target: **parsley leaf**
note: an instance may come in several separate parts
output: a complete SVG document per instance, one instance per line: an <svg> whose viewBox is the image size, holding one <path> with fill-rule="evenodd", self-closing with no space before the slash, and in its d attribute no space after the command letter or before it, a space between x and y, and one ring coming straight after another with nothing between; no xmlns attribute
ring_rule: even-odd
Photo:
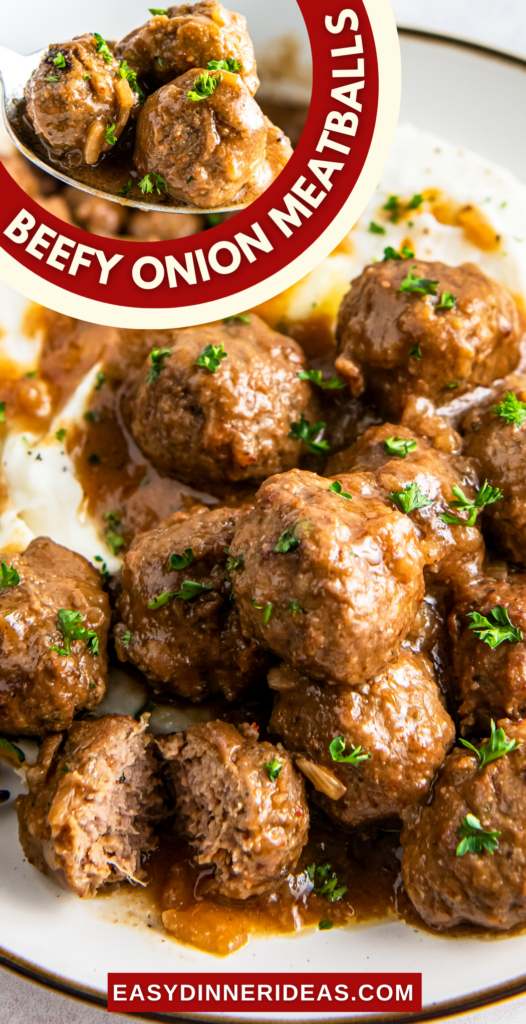
<svg viewBox="0 0 526 1024"><path fill-rule="evenodd" d="M477 612L468 613L467 617L474 620L469 627L475 634L493 649L506 640L513 643L517 643L523 641L523 633L519 628L512 625L506 608L500 605L493 608L486 618Z"/></svg>
<svg viewBox="0 0 526 1024"><path fill-rule="evenodd" d="M392 436L384 441L384 449L387 454L405 459L408 453L414 451L417 446L416 440L412 439L408 440L398 436Z"/></svg>
<svg viewBox="0 0 526 1024"><path fill-rule="evenodd" d="M113 124L107 124L105 127L105 140L109 145L113 146L117 143L117 139L114 134L116 126L114 122Z"/></svg>
<svg viewBox="0 0 526 1024"><path fill-rule="evenodd" d="M58 76L47 76L44 81L49 83L52 82L56 83L60 80Z"/></svg>
<svg viewBox="0 0 526 1024"><path fill-rule="evenodd" d="M441 296L439 303L435 306L435 310L444 309L451 309L455 307L457 299L452 293L448 291L444 291Z"/></svg>
<svg viewBox="0 0 526 1024"><path fill-rule="evenodd" d="M139 95L141 102L145 101L146 97L139 85L137 81L137 73L129 67L126 60L121 60L119 63L119 73L120 77L128 82L133 91Z"/></svg>
<svg viewBox="0 0 526 1024"><path fill-rule="evenodd" d="M128 646L132 638L132 635L130 630L126 630L122 635L120 638L122 644L126 646Z"/></svg>
<svg viewBox="0 0 526 1024"><path fill-rule="evenodd" d="M486 765L499 758L521 747L522 743L515 740L508 741L503 728L496 729L495 721L491 718L491 734L490 738L478 748L465 739L460 738L460 742L467 748L471 749L475 754L479 760L479 770L482 770Z"/></svg>
<svg viewBox="0 0 526 1024"><path fill-rule="evenodd" d="M339 763L348 763L355 766L363 761L371 758L371 754L362 751L362 746L355 747L353 745L349 754L345 754L346 744L345 737L341 736L332 740L329 746L329 750L332 760Z"/></svg>
<svg viewBox="0 0 526 1024"><path fill-rule="evenodd" d="M493 855L494 850L498 849L499 843L497 837L502 833L498 830L490 831L492 830L484 831L478 818L471 814L469 814L462 819L462 823L457 830L457 834L461 840L456 849L456 856L463 856L467 853L481 854L482 852L486 851Z"/></svg>
<svg viewBox="0 0 526 1024"><path fill-rule="evenodd" d="M139 709L134 716L135 721L140 721L141 717L146 713L151 714L156 708L156 704L152 699L148 699Z"/></svg>
<svg viewBox="0 0 526 1024"><path fill-rule="evenodd" d="M298 599L294 599L289 602L288 610L291 611L294 618L299 611L302 614L307 614L305 609L301 605Z"/></svg>
<svg viewBox="0 0 526 1024"><path fill-rule="evenodd" d="M151 600L148 604L148 610L157 610L167 604L175 595L170 592L166 592Z"/></svg>
<svg viewBox="0 0 526 1024"><path fill-rule="evenodd" d="M9 759L9 763L14 767L18 767L19 764L24 762L26 758L24 752L18 747L0 735L0 751L9 756L5 760Z"/></svg>
<svg viewBox="0 0 526 1024"><path fill-rule="evenodd" d="M271 782L275 782L279 776L282 770L283 764L275 757L272 762L264 762L264 766L267 770L269 778Z"/></svg>
<svg viewBox="0 0 526 1024"><path fill-rule="evenodd" d="M386 235L386 229L382 226L373 221L371 221L369 225L369 231L374 234L382 235Z"/></svg>
<svg viewBox="0 0 526 1024"><path fill-rule="evenodd" d="M172 355L172 350L168 348L162 349L154 348L150 354L151 367L148 372L146 380L148 384L152 384L159 376L163 367L163 360Z"/></svg>
<svg viewBox="0 0 526 1024"><path fill-rule="evenodd" d="M205 592L214 589L209 585L203 585L197 582L189 580L184 580L181 591L175 592L166 592L149 602L148 607L151 610L156 610L168 603L171 599L188 600L192 600Z"/></svg>
<svg viewBox="0 0 526 1024"><path fill-rule="evenodd" d="M0 590L10 588L16 586L20 583L20 577L18 571L12 566L8 567L5 557L0 566Z"/></svg>
<svg viewBox="0 0 526 1024"><path fill-rule="evenodd" d="M211 75L206 71L195 79L193 88L187 94L189 100L196 102L206 99L212 96L222 79L221 71L215 75Z"/></svg>
<svg viewBox="0 0 526 1024"><path fill-rule="evenodd" d="M105 62L106 63L110 63L113 58L111 53L106 42L102 36L98 33L93 33L94 37L97 42L97 52L101 54Z"/></svg>
<svg viewBox="0 0 526 1024"><path fill-rule="evenodd" d="M272 614L273 604L270 602L268 602L265 607L263 617L263 621L266 626L269 622Z"/></svg>
<svg viewBox="0 0 526 1024"><path fill-rule="evenodd" d="M335 480L328 488L329 492L335 493L345 499L352 501L352 495L348 492L343 491L341 482Z"/></svg>
<svg viewBox="0 0 526 1024"><path fill-rule="evenodd" d="M168 14L168 9L155 9L157 8L151 9L150 7L149 11L152 15L153 16L167 16Z"/></svg>
<svg viewBox="0 0 526 1024"><path fill-rule="evenodd" d="M54 66L61 69L66 67L66 61L63 53L59 51L55 57L53 58L53 62Z"/></svg>
<svg viewBox="0 0 526 1024"><path fill-rule="evenodd" d="M119 535L122 528L122 519L120 515L113 511L108 511L102 515L103 520L109 524L104 535L106 542L116 557L119 551L125 544L125 540Z"/></svg>
<svg viewBox="0 0 526 1024"><path fill-rule="evenodd" d="M155 172L150 172L145 175L139 183L139 186L143 194L152 194L155 185L155 187L159 196L161 196L161 191L163 188L167 192L167 186L163 177L159 174Z"/></svg>
<svg viewBox="0 0 526 1024"><path fill-rule="evenodd" d="M60 428L62 429L57 430L55 436L56 438L60 443L64 441L67 432L65 428Z"/></svg>
<svg viewBox="0 0 526 1024"><path fill-rule="evenodd" d="M228 58L217 61L218 60L210 60L207 64L207 69L214 72L221 71L225 71L237 74L243 65L239 61L234 58Z"/></svg>
<svg viewBox="0 0 526 1024"><path fill-rule="evenodd" d="M401 212L401 206L399 196L395 195L391 195L385 204L382 208L383 210L391 213L390 221L393 223L397 223Z"/></svg>
<svg viewBox="0 0 526 1024"><path fill-rule="evenodd" d="M234 315L224 318L223 323L228 324L232 322L238 322L244 324L249 324L251 323L249 315L245 313Z"/></svg>
<svg viewBox="0 0 526 1024"><path fill-rule="evenodd" d="M128 193L132 187L132 180L127 181L129 182L121 189L119 191L118 189L116 194L122 197L126 197Z"/></svg>
<svg viewBox="0 0 526 1024"><path fill-rule="evenodd" d="M409 355L414 357L415 358L420 361L422 357L420 346L418 342L417 342L410 352Z"/></svg>
<svg viewBox="0 0 526 1024"><path fill-rule="evenodd" d="M417 210L423 204L424 200L422 194L415 194L407 205L407 210Z"/></svg>
<svg viewBox="0 0 526 1024"><path fill-rule="evenodd" d="M410 270L406 278L400 285L399 292L404 292L415 293L425 295L437 295L437 289L438 281L432 281L429 279L419 277L413 274L413 270L417 270L416 264Z"/></svg>
<svg viewBox="0 0 526 1024"><path fill-rule="evenodd" d="M98 391L101 389L105 381L105 375L103 371L98 371L96 375L96 379L95 390Z"/></svg>
<svg viewBox="0 0 526 1024"><path fill-rule="evenodd" d="M0 402L0 423L4 423L5 422L5 418L6 402L4 402L6 401Z"/></svg>
<svg viewBox="0 0 526 1024"><path fill-rule="evenodd" d="M325 930L331 930L333 927L333 921L328 919L323 919L319 921L318 928L320 931Z"/></svg>
<svg viewBox="0 0 526 1024"><path fill-rule="evenodd" d="M207 369L214 374L221 364L221 360L228 358L228 354L224 350L223 342L217 346L212 344L207 345L197 360L197 366Z"/></svg>
<svg viewBox="0 0 526 1024"><path fill-rule="evenodd" d="M62 649L52 644L51 649L62 656L71 655L71 640L84 640L87 647L91 654L98 655L99 651L99 639L95 630L89 628L84 624L84 620L80 612L76 612L72 610L60 609L58 613L57 629L62 634L65 644Z"/></svg>
<svg viewBox="0 0 526 1024"><path fill-rule="evenodd" d="M345 388L346 386L345 382L335 375L326 380L322 380L322 374L321 370L308 370L298 372L297 377L302 380L308 380L325 390L329 390Z"/></svg>
<svg viewBox="0 0 526 1024"><path fill-rule="evenodd" d="M60 768L58 772L58 776L63 776L71 772L71 768L69 764L65 763Z"/></svg>
<svg viewBox="0 0 526 1024"><path fill-rule="evenodd" d="M294 532L295 526L286 529L279 538L274 549L274 553L286 553L297 548L301 541L295 536Z"/></svg>
<svg viewBox="0 0 526 1024"><path fill-rule="evenodd" d="M181 570L190 566L194 559L193 550L190 548L186 548L184 554L173 553L170 557L169 562L170 569Z"/></svg>
<svg viewBox="0 0 526 1024"><path fill-rule="evenodd" d="M389 246L384 249L384 261L392 259L392 260L413 259L415 258L415 254L408 246L403 246L400 253L393 247Z"/></svg>
<svg viewBox="0 0 526 1024"><path fill-rule="evenodd" d="M507 391L504 400L493 408L493 412L505 420L508 424L521 425L526 418L526 402L520 401L517 396L513 391Z"/></svg>
<svg viewBox="0 0 526 1024"><path fill-rule="evenodd" d="M306 445L309 451L314 454L324 453L330 451L329 443L325 440L314 440L326 427L326 423L322 422L318 422L311 426L309 421L302 414L299 422L293 422L288 436L294 439L303 441Z"/></svg>
<svg viewBox="0 0 526 1024"><path fill-rule="evenodd" d="M336 874L332 869L330 862L326 861L317 867L314 863L306 868L306 873L313 886L312 892L317 895L321 896L330 902L335 902L340 900L348 889L347 885L339 885Z"/></svg>
<svg viewBox="0 0 526 1024"><path fill-rule="evenodd" d="M468 519L461 519L448 513L444 513L439 516L443 522L449 525L460 525L470 527L475 525L478 513L484 507L497 501L502 499L503 495L499 488L492 488L486 479L484 484L479 490L475 499L472 501L466 497L459 485L453 485L452 491L458 500L449 502L449 507L465 511L469 513Z"/></svg>
<svg viewBox="0 0 526 1024"><path fill-rule="evenodd" d="M400 510L406 514L424 507L431 506L434 502L421 492L416 481L411 484L407 484L403 490L396 492L391 492L389 496L392 501L397 505Z"/></svg>

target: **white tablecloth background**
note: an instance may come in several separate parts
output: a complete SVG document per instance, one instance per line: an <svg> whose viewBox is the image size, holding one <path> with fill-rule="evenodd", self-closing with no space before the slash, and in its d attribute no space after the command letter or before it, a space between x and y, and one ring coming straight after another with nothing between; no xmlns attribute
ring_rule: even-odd
<svg viewBox="0 0 526 1024"><path fill-rule="evenodd" d="M462 36L494 47L508 50L526 57L526 0L391 0L398 24L439 31L446 34ZM0 1024L102 1024L107 1017L105 1013L55 994L0 969ZM526 1020L526 998L520 998L468 1016L475 1024L523 1024ZM112 1015L112 1024L128 1024L130 1018ZM468 1015L449 1019L452 1024L467 1023ZM235 8L234 0L228 5Z"/></svg>

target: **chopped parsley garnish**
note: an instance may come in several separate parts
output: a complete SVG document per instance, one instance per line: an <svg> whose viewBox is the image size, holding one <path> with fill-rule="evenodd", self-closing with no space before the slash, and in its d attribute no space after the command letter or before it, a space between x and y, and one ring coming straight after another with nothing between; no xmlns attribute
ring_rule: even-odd
<svg viewBox="0 0 526 1024"><path fill-rule="evenodd" d="M321 896L330 902L335 902L340 900L348 889L347 885L339 885L337 877L329 862L327 860L317 867L314 863L306 868L306 873L313 886L312 892L317 895Z"/></svg>
<svg viewBox="0 0 526 1024"><path fill-rule="evenodd" d="M5 557L0 565L0 590L17 586L20 582L20 577L18 571L12 566L8 567Z"/></svg>
<svg viewBox="0 0 526 1024"><path fill-rule="evenodd" d="M233 571L239 570L244 568L244 557L242 553L237 559L230 555L228 555L225 567L225 574L226 578L230 578L230 573ZM228 548L224 550L227 554L229 549Z"/></svg>
<svg viewBox="0 0 526 1024"><path fill-rule="evenodd" d="M190 566L194 559L193 551L191 548L187 548L183 554L174 553L170 555L169 564L170 568L176 570L181 570Z"/></svg>
<svg viewBox="0 0 526 1024"><path fill-rule="evenodd" d="M92 79L92 75L88 74L89 73L84 73L83 75L83 79L86 80Z"/></svg>
<svg viewBox="0 0 526 1024"><path fill-rule="evenodd" d="M302 414L299 422L293 422L288 436L297 440L303 441L311 454L318 454L330 451L329 443L325 440L315 440L318 436L326 427L326 422L318 422L311 426L309 421Z"/></svg>
<svg viewBox="0 0 526 1024"><path fill-rule="evenodd" d="M109 581L112 577L111 573L107 569L107 565L102 556L98 555L94 557L94 561L102 564L100 570L100 575L104 583L110 582Z"/></svg>
<svg viewBox="0 0 526 1024"><path fill-rule="evenodd" d="M393 223L397 223L401 212L401 208L399 196L391 194L382 209L387 212L391 213L390 221Z"/></svg>
<svg viewBox="0 0 526 1024"><path fill-rule="evenodd" d="M168 14L168 9L149 9L149 11L152 15L153 16L167 16Z"/></svg>
<svg viewBox="0 0 526 1024"><path fill-rule="evenodd" d="M451 309L455 307L457 299L452 293L448 291L444 291L441 296L439 303L435 307L436 310L441 309Z"/></svg>
<svg viewBox="0 0 526 1024"><path fill-rule="evenodd" d="M371 758L371 754L364 752L361 746L356 747L352 746L349 753L345 755L346 743L345 737L341 736L333 739L329 746L329 750L332 760L339 763L348 763L355 766L361 762Z"/></svg>
<svg viewBox="0 0 526 1024"><path fill-rule="evenodd" d="M151 610L156 610L165 605L172 599L187 600L192 600L205 592L214 589L209 585L203 585L197 582L189 580L184 580L181 591L175 592L166 592L149 602L148 607Z"/></svg>
<svg viewBox="0 0 526 1024"><path fill-rule="evenodd" d="M486 617L477 612L468 613L467 617L474 620L469 627L476 635L493 649L505 641L516 643L523 641L523 634L519 627L512 626L507 609L502 606L496 606Z"/></svg>
<svg viewBox="0 0 526 1024"><path fill-rule="evenodd" d="M148 699L139 709L134 716L136 721L140 721L142 715L147 714L152 714L156 708L156 704L152 699Z"/></svg>
<svg viewBox="0 0 526 1024"><path fill-rule="evenodd" d="M53 59L53 63L56 67L61 69L66 67L66 60L63 53L59 51Z"/></svg>
<svg viewBox="0 0 526 1024"><path fill-rule="evenodd" d="M221 360L228 358L228 354L224 350L223 343L221 343L217 346L212 344L207 345L197 360L197 366L207 369L210 373L215 373L221 364Z"/></svg>
<svg viewBox="0 0 526 1024"><path fill-rule="evenodd" d="M384 449L387 455L397 456L403 459L407 458L407 454L415 450L417 446L416 440L412 439L408 440L399 436L392 436L384 441Z"/></svg>
<svg viewBox="0 0 526 1024"><path fill-rule="evenodd" d="M411 484L407 484L403 490L396 492L391 492L389 497L403 513L407 514L413 511L432 505L433 501L428 498L425 494L421 492L416 481Z"/></svg>
<svg viewBox="0 0 526 1024"><path fill-rule="evenodd" d="M476 756L479 760L479 770L482 770L486 765L515 750L523 745L515 740L508 741L503 728L497 729L494 720L491 718L491 734L490 739L485 742L478 748L465 739L460 738L460 742L467 748L473 751Z"/></svg>
<svg viewBox="0 0 526 1024"><path fill-rule="evenodd" d="M409 355L415 358L420 361L422 357L420 346L418 342L417 342L410 352Z"/></svg>
<svg viewBox="0 0 526 1024"><path fill-rule="evenodd" d="M497 837L502 833L497 830L484 830L479 820L473 814L469 814L462 819L462 823L457 830L457 834L461 840L456 849L456 856L463 856L468 853L479 854L487 850L492 856L494 851L499 845Z"/></svg>
<svg viewBox="0 0 526 1024"><path fill-rule="evenodd" d="M272 762L264 762L264 766L267 770L269 778L271 782L275 782L279 776L282 770L283 764L275 757Z"/></svg>
<svg viewBox="0 0 526 1024"><path fill-rule="evenodd" d="M105 381L105 375L102 371L98 371L96 375L96 379L95 390L98 391L101 389Z"/></svg>
<svg viewBox="0 0 526 1024"><path fill-rule="evenodd" d="M131 641L132 635L130 630L126 630L122 635L120 638L122 644L126 646L129 645L130 641Z"/></svg>
<svg viewBox="0 0 526 1024"><path fill-rule="evenodd" d="M71 768L69 764L65 763L65 764L61 766L58 772L58 776L63 776L71 772Z"/></svg>
<svg viewBox="0 0 526 1024"><path fill-rule="evenodd" d="M117 143L117 139L114 134L116 126L114 122L113 124L107 124L105 127L105 142L112 146Z"/></svg>
<svg viewBox="0 0 526 1024"><path fill-rule="evenodd" d="M6 401L0 402L0 423L4 423L5 422L5 418L6 402L4 402Z"/></svg>
<svg viewBox="0 0 526 1024"><path fill-rule="evenodd" d="M526 418L526 402L521 401L513 391L508 391L505 396L504 400L493 408L493 412L505 420L508 424L521 425Z"/></svg>
<svg viewBox="0 0 526 1024"><path fill-rule="evenodd" d="M347 500L352 501L352 495L348 492L344 492L342 486L341 482L335 480L328 488L329 492L334 493Z"/></svg>
<svg viewBox="0 0 526 1024"><path fill-rule="evenodd" d="M202 101L212 96L222 79L221 71L214 75L210 75L207 70L195 80L193 88L187 94L189 100L196 102Z"/></svg>
<svg viewBox="0 0 526 1024"><path fill-rule="evenodd" d="M143 195L153 193L154 185L159 196L161 196L161 189L167 190L167 186L163 178L159 173L151 172L145 175L139 183L139 186Z"/></svg>
<svg viewBox="0 0 526 1024"><path fill-rule="evenodd" d="M333 927L333 921L328 919L323 919L319 921L318 928L320 931L325 930L331 930Z"/></svg>
<svg viewBox="0 0 526 1024"><path fill-rule="evenodd" d="M326 380L322 380L322 374L321 370L308 370L298 372L297 377L302 380L308 380L312 383L320 387L324 390L342 389L346 386L345 382L335 375Z"/></svg>
<svg viewBox="0 0 526 1024"><path fill-rule="evenodd" d="M98 33L94 33L94 37L97 42L97 52L101 54L105 62L106 63L110 63L113 58L108 46L106 42L102 36Z"/></svg>
<svg viewBox="0 0 526 1024"><path fill-rule="evenodd" d="M423 204L424 200L422 194L415 194L410 201L407 206L407 210L417 210Z"/></svg>
<svg viewBox="0 0 526 1024"><path fill-rule="evenodd" d="M373 221L371 221L369 225L369 231L374 234L382 235L386 235L386 229L382 226Z"/></svg>
<svg viewBox="0 0 526 1024"><path fill-rule="evenodd" d="M128 193L132 187L132 182L130 179L125 186L121 189L119 191L118 189L116 194L122 197L126 197Z"/></svg>
<svg viewBox="0 0 526 1024"><path fill-rule="evenodd" d="M228 324L232 322L237 322L245 324L250 324L250 319L249 314L243 313L241 314L237 314L224 318L223 323Z"/></svg>
<svg viewBox="0 0 526 1024"><path fill-rule="evenodd" d="M210 60L207 64L207 69L214 72L221 71L225 71L233 73L238 73L243 65L235 58L228 58L217 61L218 60Z"/></svg>
<svg viewBox="0 0 526 1024"><path fill-rule="evenodd" d="M447 513L443 513L440 517L445 524L452 525L458 525L472 527L475 525L478 514L482 508L497 501L502 499L503 495L499 488L492 488L486 479L484 484L479 490L474 500L468 499L458 484L453 486L452 491L458 500L449 502L449 507L461 510L469 513L468 519L462 519Z"/></svg>
<svg viewBox="0 0 526 1024"><path fill-rule="evenodd" d="M152 384L159 376L163 367L163 361L172 354L172 350L168 348L162 349L154 348L151 353L150 357L151 367L148 372L146 380L148 384Z"/></svg>
<svg viewBox="0 0 526 1024"><path fill-rule="evenodd" d="M15 765L17 763L23 763L26 759L23 751L18 747L0 735L0 749L10 756Z"/></svg>
<svg viewBox="0 0 526 1024"><path fill-rule="evenodd" d="M156 55L155 58L156 61L159 67L162 68L164 63L163 59L160 55Z"/></svg>
<svg viewBox="0 0 526 1024"><path fill-rule="evenodd" d="M55 435L57 442L58 440L61 444L64 440L67 432L65 428L60 428L62 429L57 430Z"/></svg>
<svg viewBox="0 0 526 1024"><path fill-rule="evenodd" d="M302 614L307 614L305 609L301 605L298 599L294 599L289 602L288 610L292 612L294 618L299 611Z"/></svg>
<svg viewBox="0 0 526 1024"><path fill-rule="evenodd" d="M122 518L118 513L111 511L107 511L102 517L109 525L104 534L105 540L115 556L117 556L120 549L124 546L125 542L119 531L122 529Z"/></svg>
<svg viewBox="0 0 526 1024"><path fill-rule="evenodd" d="M415 259L415 254L408 246L403 246L400 252L390 246L389 246L384 249L384 261L392 260Z"/></svg>
<svg viewBox="0 0 526 1024"><path fill-rule="evenodd" d="M95 630L89 628L85 625L81 613L65 609L59 609L58 616L57 628L64 638L64 647L59 647L51 644L51 649L62 656L67 656L72 654L70 645L72 640L83 640L91 654L96 655L99 653L99 638Z"/></svg>
<svg viewBox="0 0 526 1024"><path fill-rule="evenodd" d="M60 81L58 80L60 80L58 76L49 76L45 78L45 82L53 82L55 83Z"/></svg>
<svg viewBox="0 0 526 1024"><path fill-rule="evenodd" d="M27 372L25 375L27 379L34 379L38 377L38 371L34 370L34 371Z"/></svg>
<svg viewBox="0 0 526 1024"><path fill-rule="evenodd" d="M120 77L128 82L133 91L137 93L143 102L144 102L146 98L137 81L137 73L129 67L126 60L121 60L119 64L119 73Z"/></svg>
<svg viewBox="0 0 526 1024"><path fill-rule="evenodd" d="M157 610L165 605L174 598L175 595L171 592L164 592L164 593L155 598L148 603L148 610Z"/></svg>
<svg viewBox="0 0 526 1024"><path fill-rule="evenodd" d="M286 553L297 548L301 542L296 536L294 532L295 526L285 530L279 538L274 549L274 553Z"/></svg>
<svg viewBox="0 0 526 1024"><path fill-rule="evenodd" d="M268 602L265 607L263 617L263 621L266 626L269 622L272 614L273 604L270 602Z"/></svg>
<svg viewBox="0 0 526 1024"><path fill-rule="evenodd" d="M437 295L437 289L438 281L434 281L414 275L413 271L418 269L416 265L412 267L407 276L401 284L399 290L401 292L415 293L425 295Z"/></svg>

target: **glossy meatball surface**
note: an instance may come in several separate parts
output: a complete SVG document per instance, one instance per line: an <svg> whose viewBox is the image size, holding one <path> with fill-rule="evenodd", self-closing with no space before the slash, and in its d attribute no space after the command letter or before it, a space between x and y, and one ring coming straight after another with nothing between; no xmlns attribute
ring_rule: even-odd
<svg viewBox="0 0 526 1024"><path fill-rule="evenodd" d="M243 638L235 608L230 600L231 592L226 550L232 541L236 525L246 516L248 509L220 509L209 511L200 507L189 513L177 512L153 530L137 536L125 557L121 592L117 605L119 620L115 630L117 655L123 661L130 661L143 671L155 687L198 701L213 693L222 692L229 700L239 696L265 671L266 658L256 641Z"/></svg>
<svg viewBox="0 0 526 1024"><path fill-rule="evenodd" d="M269 727L293 753L333 774L342 785L344 792L333 799L330 785L323 791L324 779L309 775L308 765L304 770L315 786L314 799L334 821L344 826L355 827L380 821L399 815L404 808L423 801L455 737L454 725L441 702L430 664L424 657L407 651L397 655L371 679L354 690L328 687L301 675L283 664L269 673L269 685L278 691ZM334 761L329 746L337 738L344 740L346 757L360 746L367 757L355 764Z"/></svg>
<svg viewBox="0 0 526 1024"><path fill-rule="evenodd" d="M480 769L478 759L466 750L456 749L446 759L444 769L434 787L431 802L407 812L404 816L402 876L406 892L425 923L441 930L466 922L492 929L505 930L526 921L526 895L524 883L526 868L526 792L524 784L526 765L526 725L502 720L497 725L504 728L506 737L523 745ZM484 831L497 832L498 847L492 853L485 849L460 855L456 852L461 839L459 831L467 815L475 816Z"/></svg>
<svg viewBox="0 0 526 1024"><path fill-rule="evenodd" d="M342 490L351 494L351 499L330 491L330 481L307 471L294 470L267 480L258 491L256 508L238 525L230 553L240 564L231 574L243 632L311 676L351 685L367 680L397 650L408 631L423 594L423 560L415 524L377 496L373 474L341 476Z"/></svg>
<svg viewBox="0 0 526 1024"><path fill-rule="evenodd" d="M146 24L131 32L117 44L115 50L117 57L127 59L138 75L150 74L161 80L168 81L193 68L206 68L209 61L236 60L241 66L239 72L253 96L259 85L255 56L244 16L228 10L215 0L203 0L195 4L185 4L169 7L166 14L154 15Z"/></svg>
<svg viewBox="0 0 526 1024"><path fill-rule="evenodd" d="M206 482L206 488L235 481L261 481L271 474L289 469L300 461L301 442L289 436L292 422L300 420L302 414L315 420L317 412L308 382L298 380L297 373L305 368L305 358L297 343L267 327L256 315L250 314L250 323L220 323L173 332L170 354L163 358L159 374L151 380L152 362L150 357L130 381L124 401L124 414L136 442L157 468L199 488ZM210 369L199 363L211 346L222 350Z"/></svg>
<svg viewBox="0 0 526 1024"><path fill-rule="evenodd" d="M93 35L85 34L63 44L50 46L37 69L31 77L26 87L27 110L36 133L40 135L73 166L96 163L102 153L111 149L127 124L131 113L138 108L139 96L131 87L127 79L121 77L118 62L108 51L99 52L99 44Z"/></svg>
<svg viewBox="0 0 526 1024"><path fill-rule="evenodd" d="M466 589L449 616L448 623L452 656L453 682L463 736L489 730L491 718L521 719L526 714L526 576L512 576L506 581L485 579ZM504 608L516 633L493 632L498 645L494 648L471 628L475 624L471 614L476 612L488 620L488 625L497 625L493 615L494 608Z"/></svg>
<svg viewBox="0 0 526 1024"><path fill-rule="evenodd" d="M93 710L104 697L107 678L107 660L106 647L110 614L108 598L102 588L100 574L81 556L44 537L32 541L23 555L0 554L0 560L10 581L0 589L0 733L12 735L40 735L49 731L58 731L70 726L74 715L81 710ZM61 623L60 611L79 617L69 627ZM75 638L78 631L86 635Z"/></svg>
<svg viewBox="0 0 526 1024"><path fill-rule="evenodd" d="M295 867L308 835L309 817L303 779L294 766L290 756L281 745L258 741L257 729L245 724L238 729L226 722L217 721L193 726L184 734L178 734L156 741L167 763L175 788L177 813L182 827L196 851L195 859L199 865L214 865L214 886L220 895L242 899L268 892ZM279 770L270 772L268 766L276 763Z"/></svg>
<svg viewBox="0 0 526 1024"><path fill-rule="evenodd" d="M153 172L161 175L168 191L175 198L192 203L201 208L216 207L233 202L244 187L255 178L266 156L267 127L263 114L239 74L225 72L213 75L202 69L195 68L157 90L144 104L138 116L134 160L141 176ZM199 84L203 80L216 90L199 99Z"/></svg>
<svg viewBox="0 0 526 1024"><path fill-rule="evenodd" d="M348 381L355 394L366 393L385 415L399 420L410 397L416 395L427 397L437 404L445 404L466 391L504 376L517 366L524 327L516 305L510 294L472 263L454 267L441 263L428 263L416 260L387 260L368 267L354 281L340 308L337 330L340 352L336 364L339 375ZM437 282L437 296L449 291L457 299L453 308L437 309L439 299L435 296L399 290L411 271L414 277Z"/></svg>

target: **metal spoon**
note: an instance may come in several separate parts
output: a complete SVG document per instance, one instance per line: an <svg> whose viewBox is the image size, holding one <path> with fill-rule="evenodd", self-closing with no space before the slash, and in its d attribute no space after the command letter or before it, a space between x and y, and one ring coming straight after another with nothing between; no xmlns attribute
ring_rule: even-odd
<svg viewBox="0 0 526 1024"><path fill-rule="evenodd" d="M137 199L122 197L102 190L71 177L43 158L42 154L37 152L38 138L35 134L22 137L18 124L18 111L24 99L24 88L33 71L37 68L48 48L27 56L22 56L7 48L0 45L0 77L3 87L3 118L8 133L16 148L30 161L52 176L87 193L129 207L149 211L159 211L164 213L181 214L195 213L200 215L233 212L239 212L249 204L240 204L210 208L203 208L192 205L171 206L164 203L147 202Z"/></svg>

